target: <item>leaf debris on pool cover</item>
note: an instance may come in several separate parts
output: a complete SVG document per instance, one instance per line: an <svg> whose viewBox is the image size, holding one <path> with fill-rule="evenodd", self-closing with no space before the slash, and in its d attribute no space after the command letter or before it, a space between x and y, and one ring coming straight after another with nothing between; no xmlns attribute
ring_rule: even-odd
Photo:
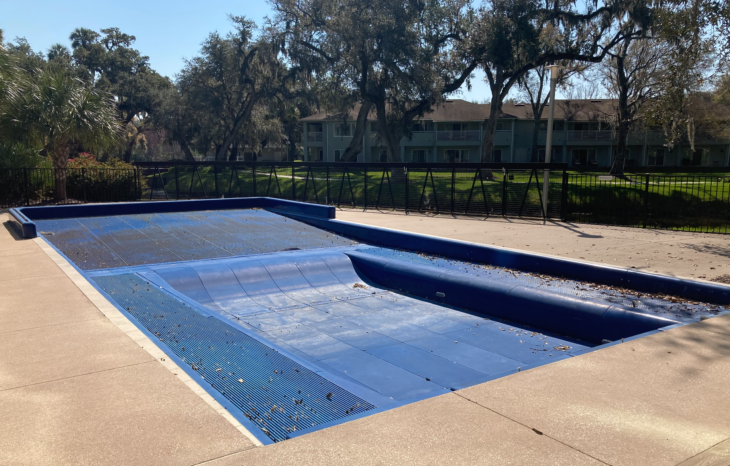
<svg viewBox="0 0 730 466"><path fill-rule="evenodd" d="M659 293L644 293L622 287L585 282L548 275L509 269L503 267L473 263L445 258L434 255L395 249L376 247L357 248L357 251L409 262L419 265L441 268L448 272L472 275L485 280L507 282L517 285L547 290L564 295L598 299L607 303L620 304L627 307L632 307L641 312L677 317L682 321L698 320L704 316L714 316L726 309L722 306L700 302Z"/></svg>
<svg viewBox="0 0 730 466"><path fill-rule="evenodd" d="M292 433L375 408L375 406L336 385L242 332L213 317L205 317L187 305L132 274L94 277L98 285L180 358L228 400L275 442L286 439Z"/></svg>

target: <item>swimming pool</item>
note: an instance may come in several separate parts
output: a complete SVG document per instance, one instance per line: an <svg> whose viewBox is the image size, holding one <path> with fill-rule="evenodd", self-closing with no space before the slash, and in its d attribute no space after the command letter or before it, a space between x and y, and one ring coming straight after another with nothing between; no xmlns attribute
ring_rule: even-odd
<svg viewBox="0 0 730 466"><path fill-rule="evenodd" d="M516 266L507 268L498 256L489 261L464 260L463 250L473 257L494 251L421 237L393 248L391 231L359 229L332 220L331 210L317 216L293 204L267 210L246 205L223 203L180 209L185 202L157 203L157 211L116 213L112 205L105 215L87 215L83 210L47 211L35 218L32 208L21 211L41 235L74 264L165 351L216 396L225 399L239 411L234 414L265 442L279 441L331 425L581 354L616 340L725 312L726 290L692 282L682 284L682 300L640 290L652 282L639 283L639 291L609 283L616 270L595 266L594 276L606 275L608 284L582 281L532 270L524 257L508 257ZM653 286L666 291L673 285L657 279ZM544 269L547 261L539 256L534 261ZM166 211L165 204L176 204L177 211Z"/></svg>

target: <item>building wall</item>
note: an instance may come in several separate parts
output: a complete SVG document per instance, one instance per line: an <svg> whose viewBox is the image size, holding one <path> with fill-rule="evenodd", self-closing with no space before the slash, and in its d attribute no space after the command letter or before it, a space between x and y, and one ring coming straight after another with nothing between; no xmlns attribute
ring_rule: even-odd
<svg viewBox="0 0 730 466"><path fill-rule="evenodd" d="M462 161L480 162L483 122L461 122L458 127L467 128L463 131L452 131L453 124L439 123L432 125L433 131L416 132L401 141L401 159L406 163L413 162L413 150L424 151L426 162L444 162L448 151L460 151ZM699 155L688 155L689 147L679 146L670 150L663 146L663 136L659 131L630 135L628 141L628 167L649 166L683 166L688 158L702 166L730 166L730 145L725 141L715 141L697 144L697 150L707 150ZM585 167L605 168L611 165L616 149L616 136L599 122L568 122L556 121L556 129L553 133L553 162L567 162L570 166L583 167L575 162L581 158L582 151L589 150L596 154ZM512 120L499 120L501 129L495 133L494 149L501 152L501 162L528 163L538 161L532 145L533 129L533 120ZM305 123L302 144L306 160L313 160L321 150L324 162L338 162L337 153L342 154L350 144L352 136L335 136L335 126L342 123L329 121L315 124ZM366 129L358 162L379 162L381 150L385 147L370 123ZM545 149L547 131L539 131L538 136L538 152ZM652 155L656 149L664 149L663 159ZM322 131L310 132L310 126Z"/></svg>

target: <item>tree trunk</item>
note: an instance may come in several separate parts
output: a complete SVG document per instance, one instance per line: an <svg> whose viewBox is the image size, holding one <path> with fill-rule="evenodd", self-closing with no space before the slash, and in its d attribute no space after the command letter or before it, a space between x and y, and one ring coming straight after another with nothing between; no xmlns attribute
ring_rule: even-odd
<svg viewBox="0 0 730 466"><path fill-rule="evenodd" d="M181 149L186 157L187 161L194 162L195 160L194 156L185 139L179 132L173 133L174 138L178 143L180 145Z"/></svg>
<svg viewBox="0 0 730 466"><path fill-rule="evenodd" d="M123 157L124 162L129 163L131 162L131 158L134 147L136 143L136 137L135 135L132 139L127 145L124 152Z"/></svg>
<svg viewBox="0 0 730 466"><path fill-rule="evenodd" d="M239 143L234 143L227 161L236 161L239 151Z"/></svg>
<svg viewBox="0 0 730 466"><path fill-rule="evenodd" d="M52 147L50 151L54 170L55 185L54 190L54 200L57 202L66 202L67 178L68 145L60 145L58 146Z"/></svg>
<svg viewBox="0 0 730 466"><path fill-rule="evenodd" d="M362 150L362 141L367 125L367 117L373 105L370 101L364 101L361 106L357 117L354 134L351 141L342 156L342 160L350 162L353 161L357 161L357 156Z"/></svg>
<svg viewBox="0 0 730 466"><path fill-rule="evenodd" d="M381 100L375 103L380 136L385 140L388 156L388 162L402 162L400 155L400 138L396 139L395 133L400 134L400 132L395 131L389 127L386 116L385 100Z"/></svg>
<svg viewBox="0 0 730 466"><path fill-rule="evenodd" d="M610 170L610 174L617 175L623 175L626 157L628 132L631 117L628 106L628 99L629 85L624 66L625 53L616 57L616 66L619 88L618 111L618 138L616 155ZM626 50L628 49L628 42L625 46Z"/></svg>
<svg viewBox="0 0 730 466"><path fill-rule="evenodd" d="M501 107L499 93L493 93L493 97L490 106L490 111L489 118L486 123L483 136L482 147L481 162L485 163L493 161L494 138L496 130L497 116L499 115Z"/></svg>
<svg viewBox="0 0 730 466"><path fill-rule="evenodd" d="M225 160L226 153L233 142L244 123L249 120L252 111L255 105L262 96L262 94L252 94L249 99L244 108L235 121L234 126L216 155L216 160Z"/></svg>
<svg viewBox="0 0 730 466"><path fill-rule="evenodd" d="M532 156L531 158L532 162L539 162L539 147L538 145L541 116L541 112L539 109L538 112L534 112L533 122L532 143Z"/></svg>

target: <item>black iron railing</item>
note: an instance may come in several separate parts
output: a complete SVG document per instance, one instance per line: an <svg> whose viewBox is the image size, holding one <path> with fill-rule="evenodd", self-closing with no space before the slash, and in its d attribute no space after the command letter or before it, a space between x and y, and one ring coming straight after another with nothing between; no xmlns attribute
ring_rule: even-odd
<svg viewBox="0 0 730 466"><path fill-rule="evenodd" d="M139 177L139 171L135 169L119 169L71 168L63 170L40 168L15 168L11 169L0 169L0 208L34 205L134 201L139 199L146 182ZM65 189L57 189L57 186L65 184Z"/></svg>
<svg viewBox="0 0 730 466"><path fill-rule="evenodd" d="M232 197L265 196L346 207L414 212L447 213L455 215L543 217L542 196L544 169L551 168L547 217L557 218L561 212L562 180L565 164L484 164L458 163L414 163L406 165L391 163L307 163L225 162L201 163L138 163L137 167L148 183L142 195L147 199L186 199Z"/></svg>
<svg viewBox="0 0 730 466"><path fill-rule="evenodd" d="M688 231L730 233L730 176L670 176L647 174L618 177L565 173L562 219L566 221Z"/></svg>
<svg viewBox="0 0 730 466"><path fill-rule="evenodd" d="M567 173L565 164L505 164L435 163L394 164L390 163L209 162L187 163L137 163L135 170L97 169L65 169L66 189L60 196L57 188L58 172L52 169L0 169L0 208L28 205L215 198L263 196L353 208L489 217L494 216L561 219L570 222L604 224L649 228L724 233L730 232L730 177L720 174L712 176L627 175L622 177ZM542 208L544 169L550 167L547 213Z"/></svg>

